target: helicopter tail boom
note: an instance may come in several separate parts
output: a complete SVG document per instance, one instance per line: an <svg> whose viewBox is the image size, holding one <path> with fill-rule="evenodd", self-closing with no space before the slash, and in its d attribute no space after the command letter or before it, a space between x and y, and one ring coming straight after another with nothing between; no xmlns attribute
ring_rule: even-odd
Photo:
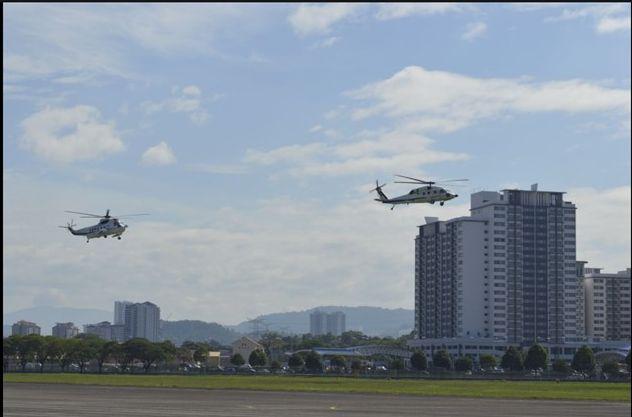
<svg viewBox="0 0 632 417"><path fill-rule="evenodd" d="M379 183L376 179L376 188L370 191L376 191L378 194L379 198L375 199L375 201L386 202L389 200L387 196L383 193L382 188L385 184L381 185L379 185Z"/></svg>

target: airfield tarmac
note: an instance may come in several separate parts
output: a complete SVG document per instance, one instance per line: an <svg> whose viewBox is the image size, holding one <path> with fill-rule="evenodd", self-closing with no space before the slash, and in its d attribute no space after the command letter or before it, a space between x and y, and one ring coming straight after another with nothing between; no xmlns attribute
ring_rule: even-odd
<svg viewBox="0 0 632 417"><path fill-rule="evenodd" d="M260 391L151 388L86 386L57 384L3 383L3 416L136 416L261 416L265 417L362 416L478 416L482 417L571 416L630 416L631 403L568 401L486 399L353 394L268 392Z"/></svg>

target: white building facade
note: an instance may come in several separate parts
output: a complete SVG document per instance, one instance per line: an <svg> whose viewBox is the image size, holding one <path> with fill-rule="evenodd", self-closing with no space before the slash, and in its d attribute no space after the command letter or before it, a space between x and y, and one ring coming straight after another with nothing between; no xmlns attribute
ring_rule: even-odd
<svg viewBox="0 0 632 417"><path fill-rule="evenodd" d="M125 334L126 339L139 338L144 338L152 342L158 342L160 338L160 308L156 305L150 302L128 304L125 309L125 318L124 322Z"/></svg>
<svg viewBox="0 0 632 417"><path fill-rule="evenodd" d="M79 329L71 322L66 323L57 323L52 329L52 336L67 339L75 337L79 334Z"/></svg>
<svg viewBox="0 0 632 417"><path fill-rule="evenodd" d="M471 215L442 222L434 218L427 218L416 239L415 272L415 330L419 338L436 338L471 337L503 341L515 344L530 344L536 341L558 344L578 339L577 294L579 282L577 275L575 236L575 207L572 203L563 201L563 192L537 191L537 184L530 190L504 190L500 193L483 191L471 195Z"/></svg>
<svg viewBox="0 0 632 417"><path fill-rule="evenodd" d="M23 320L20 320L12 325L12 335L26 336L32 334L41 335L41 328L35 323Z"/></svg>
<svg viewBox="0 0 632 417"><path fill-rule="evenodd" d="M630 309L631 297L631 276L630 269L616 273L602 273L600 268L584 268L583 291L585 298L585 333L587 337L596 340L625 340L630 341L631 331L631 313Z"/></svg>
<svg viewBox="0 0 632 417"><path fill-rule="evenodd" d="M113 324L116 325L123 325L125 322L125 310L127 306L134 304L133 302L127 301L115 301L114 306L114 320Z"/></svg>

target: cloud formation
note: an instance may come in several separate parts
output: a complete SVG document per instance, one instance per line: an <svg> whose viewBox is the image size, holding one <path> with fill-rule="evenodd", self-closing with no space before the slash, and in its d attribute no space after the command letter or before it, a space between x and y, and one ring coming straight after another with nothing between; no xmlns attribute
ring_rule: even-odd
<svg viewBox="0 0 632 417"><path fill-rule="evenodd" d="M101 121L100 111L92 106L83 105L74 107L68 108L52 108L48 107L26 118L21 124L23 134L20 138L20 143L23 148L46 160L61 164L84 160L96 159L124 150L124 144L115 129L114 124Z"/></svg>
<svg viewBox="0 0 632 417"><path fill-rule="evenodd" d="M161 101L146 101L141 104L141 108L148 114L152 114L157 112L166 111L174 113L183 113L187 114L192 122L198 125L202 125L208 120L209 116L207 111L203 106L203 101L212 101L218 98L219 94L207 99L203 98L201 89L195 85L190 85L181 89L177 87L172 88L172 97Z"/></svg>
<svg viewBox="0 0 632 417"><path fill-rule="evenodd" d="M401 70L388 79L370 84L347 94L354 99L367 101L372 104L353 110L353 117L359 120L380 115L401 120L409 126L427 131L451 132L460 129L478 120L494 117L509 113L552 112L580 113L587 112L612 112L629 118L631 94L629 89L609 88L578 79L537 83L522 79L476 78L448 72L428 70L418 66L411 66Z"/></svg>
<svg viewBox="0 0 632 417"><path fill-rule="evenodd" d="M141 158L141 164L151 166L154 165L170 165L176 163L176 158L172 150L165 141L159 142L159 144L149 148L144 152Z"/></svg>
<svg viewBox="0 0 632 417"><path fill-rule="evenodd" d="M482 37L487 31L487 25L483 22L476 22L468 24L465 32L462 36L462 39L469 41L473 41L477 38Z"/></svg>

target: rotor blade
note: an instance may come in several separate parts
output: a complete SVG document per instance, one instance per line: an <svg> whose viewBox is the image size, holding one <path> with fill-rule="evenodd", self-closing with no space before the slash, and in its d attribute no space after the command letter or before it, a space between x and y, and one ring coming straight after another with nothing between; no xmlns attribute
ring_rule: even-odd
<svg viewBox="0 0 632 417"><path fill-rule="evenodd" d="M87 213L78 212L70 211L64 211L68 213L79 214L95 217L96 217L100 218L104 216L100 215L99 215Z"/></svg>
<svg viewBox="0 0 632 417"><path fill-rule="evenodd" d="M448 180L437 180L436 183L443 183L454 182L465 181L469 181L469 179L452 179Z"/></svg>
<svg viewBox="0 0 632 417"><path fill-rule="evenodd" d="M120 218L124 217L139 216L149 215L149 213L140 213L136 214L125 214L118 216L112 216L110 217Z"/></svg>
<svg viewBox="0 0 632 417"><path fill-rule="evenodd" d="M398 183L413 184L420 185L423 183L418 182L414 182L402 181L394 181L394 183Z"/></svg>
<svg viewBox="0 0 632 417"><path fill-rule="evenodd" d="M405 178L416 181L422 183L426 183L429 181L422 180L415 178L401 175L395 174L395 176Z"/></svg>

